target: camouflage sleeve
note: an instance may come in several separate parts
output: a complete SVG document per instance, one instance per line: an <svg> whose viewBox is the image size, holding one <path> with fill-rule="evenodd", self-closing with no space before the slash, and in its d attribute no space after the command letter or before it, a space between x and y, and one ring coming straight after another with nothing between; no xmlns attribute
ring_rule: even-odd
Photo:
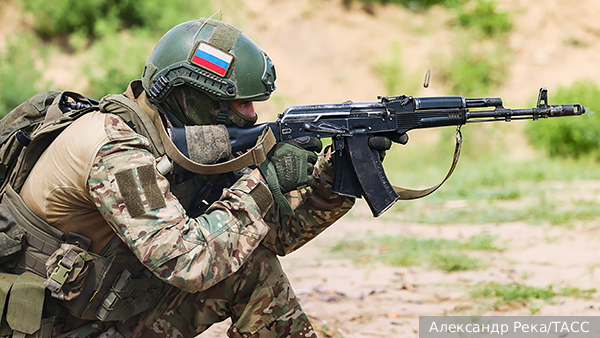
<svg viewBox="0 0 600 338"><path fill-rule="evenodd" d="M295 213L289 216L279 212L277 204L274 204L271 210L264 218L271 227L262 244L275 253L282 256L294 251L304 245L326 229L350 210L356 199L337 195L331 192L333 181L333 167L330 161L325 160L325 156L319 156L313 175L315 179L313 184L309 187L290 192L286 195Z"/></svg>
<svg viewBox="0 0 600 338"><path fill-rule="evenodd" d="M88 189L99 211L117 234L130 248L143 264L165 281L189 292L205 290L238 270L245 260L261 242L269 228L262 217L272 204L272 198L266 186L256 178L245 175L230 188L224 190L220 200L214 202L204 215L195 219L189 218L181 205L169 190L169 181L155 170L153 154L139 145L146 141L133 133L130 139L105 144L96 155L88 180Z"/></svg>

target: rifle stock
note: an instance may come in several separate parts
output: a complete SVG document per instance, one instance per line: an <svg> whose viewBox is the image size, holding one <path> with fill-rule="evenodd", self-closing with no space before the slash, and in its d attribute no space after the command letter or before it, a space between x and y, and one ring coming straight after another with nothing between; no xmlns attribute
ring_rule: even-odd
<svg viewBox="0 0 600 338"><path fill-rule="evenodd" d="M481 98L471 99L458 96L426 97L399 96L391 97L379 97L380 102L358 103L348 102L337 104L294 106L288 108L278 116L277 121L262 124L247 128L228 127L233 152L251 148L265 128L271 128L278 142L291 140L299 137L308 136L320 138L331 138L334 151L334 183L332 191L341 195L357 197L364 197L375 217L381 215L399 199L413 199L425 196L439 188L451 174L457 162L460 151L460 143L457 136L457 145L453 163L450 171L442 183L428 189L416 191L393 186L388 180L377 152L369 147L368 138L375 136L384 136L397 141L399 136L411 130L452 126L460 127L468 123L530 119L535 120L552 117L581 115L585 113L585 107L580 104L548 105L547 88L541 88L536 108L518 109L503 108L502 98Z"/></svg>

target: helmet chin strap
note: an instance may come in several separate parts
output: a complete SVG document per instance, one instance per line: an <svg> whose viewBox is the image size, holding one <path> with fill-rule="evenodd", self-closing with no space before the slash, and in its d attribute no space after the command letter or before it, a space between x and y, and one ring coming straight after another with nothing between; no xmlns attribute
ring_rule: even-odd
<svg viewBox="0 0 600 338"><path fill-rule="evenodd" d="M226 121L229 113L228 113L230 102L228 101L221 101L221 106L219 111L217 115L217 124L225 124Z"/></svg>
<svg viewBox="0 0 600 338"><path fill-rule="evenodd" d="M174 114L171 111L167 105L163 102L164 103L158 104L156 105L157 109L165 116L172 126L179 128L183 128L186 124L179 118Z"/></svg>

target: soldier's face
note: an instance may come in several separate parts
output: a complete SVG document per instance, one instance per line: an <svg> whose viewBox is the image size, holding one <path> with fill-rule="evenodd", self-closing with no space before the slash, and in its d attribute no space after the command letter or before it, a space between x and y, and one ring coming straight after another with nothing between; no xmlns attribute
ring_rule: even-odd
<svg viewBox="0 0 600 338"><path fill-rule="evenodd" d="M234 108L242 114L249 117L255 117L256 115L255 109L252 101L236 100L232 100L230 103Z"/></svg>

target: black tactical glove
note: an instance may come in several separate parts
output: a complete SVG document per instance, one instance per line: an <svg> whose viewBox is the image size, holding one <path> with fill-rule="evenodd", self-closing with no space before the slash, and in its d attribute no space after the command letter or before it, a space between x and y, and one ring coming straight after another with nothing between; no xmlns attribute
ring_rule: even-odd
<svg viewBox="0 0 600 338"><path fill-rule="evenodd" d="M369 146L373 149L377 150L379 154L381 162L383 161L387 150L391 149L392 142L399 143L405 145L408 141L408 136L406 133L394 135L390 138L382 136L375 136L371 137L368 141Z"/></svg>
<svg viewBox="0 0 600 338"><path fill-rule="evenodd" d="M286 214L291 214L294 212L283 194L309 185L313 179L312 175L317 158L317 154L314 151L306 150L297 144L298 140L292 143L284 142L276 144L267 155L267 159L257 167L265 179L275 201L279 206L282 212ZM314 144L314 141L309 140L305 140L309 146Z"/></svg>
<svg viewBox="0 0 600 338"><path fill-rule="evenodd" d="M318 153L320 153L322 149L322 143L320 139L315 137L309 136L303 136L298 138L289 141L287 142L293 143L301 147L306 150L312 151Z"/></svg>

